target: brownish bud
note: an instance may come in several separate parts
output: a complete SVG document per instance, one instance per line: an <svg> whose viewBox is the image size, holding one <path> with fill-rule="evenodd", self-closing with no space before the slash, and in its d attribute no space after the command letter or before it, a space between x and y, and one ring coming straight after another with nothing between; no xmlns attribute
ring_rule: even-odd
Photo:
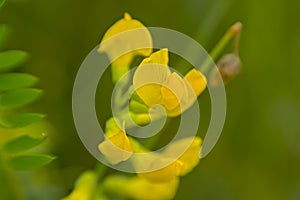
<svg viewBox="0 0 300 200"><path fill-rule="evenodd" d="M218 66L218 70L216 69L211 72L210 79L210 84L214 86L218 86L220 83L220 74L222 79L225 84L229 82L231 80L238 74L239 74L241 67L241 62L239 56L233 53L231 53L223 56L219 61L217 65Z"/></svg>

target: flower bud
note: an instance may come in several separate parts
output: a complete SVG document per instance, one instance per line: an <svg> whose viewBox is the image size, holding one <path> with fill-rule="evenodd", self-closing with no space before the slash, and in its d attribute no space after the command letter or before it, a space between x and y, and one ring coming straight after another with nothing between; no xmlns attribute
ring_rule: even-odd
<svg viewBox="0 0 300 200"><path fill-rule="evenodd" d="M143 126L149 124L151 122L151 118L149 114L147 113L138 114L131 112L130 111L130 116L135 123L141 126Z"/></svg>
<svg viewBox="0 0 300 200"><path fill-rule="evenodd" d="M227 83L235 77L240 72L241 64L240 58L236 54L232 53L231 54L227 54L222 57L219 61L217 65L218 67L218 69L214 69L211 73L210 78L210 84L214 86L216 86L220 85L220 74L222 79L225 84Z"/></svg>
<svg viewBox="0 0 300 200"><path fill-rule="evenodd" d="M135 56L140 55L145 56L149 56L153 50L149 48L143 49L137 49L137 47L143 46L148 47L152 47L152 38L150 33L148 29L139 21L131 18L131 16L126 12L123 19L121 19L109 28L103 37L101 44L98 50L101 54L105 52L108 56L110 60L114 58L118 57L117 59L113 61L111 65L112 67L112 79L115 84L124 74L128 72L131 63ZM133 34L120 34L129 30L139 29L139 31ZM121 56L118 58L120 52L127 51L131 51ZM112 38L107 44L102 42L109 39ZM113 36L118 36L117 38L113 39Z"/></svg>
<svg viewBox="0 0 300 200"><path fill-rule="evenodd" d="M149 110L148 106L133 99L132 98L129 104L130 111L134 112L135 113L148 113L149 111Z"/></svg>
<svg viewBox="0 0 300 200"><path fill-rule="evenodd" d="M100 152L104 155L109 162L110 163L114 165L127 160L131 157L132 153L132 147L128 138L124 130L122 130L117 134L107 138L97 146Z"/></svg>

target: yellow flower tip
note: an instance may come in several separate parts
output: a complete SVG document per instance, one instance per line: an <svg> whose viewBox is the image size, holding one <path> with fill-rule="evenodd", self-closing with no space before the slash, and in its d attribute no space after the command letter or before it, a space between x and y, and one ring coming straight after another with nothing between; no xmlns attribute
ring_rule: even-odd
<svg viewBox="0 0 300 200"><path fill-rule="evenodd" d="M169 145L164 153L164 156L167 157L171 158L175 158L182 163L181 169L179 175L183 176L190 172L196 167L200 160L200 157L199 157L202 141L200 137L188 137L176 141Z"/></svg>
<svg viewBox="0 0 300 200"><path fill-rule="evenodd" d="M160 50L153 53L148 57L143 60L140 65L141 66L145 64L159 64L166 65L167 67L169 60L168 53L168 49L166 48L162 49L160 49Z"/></svg>
<svg viewBox="0 0 300 200"><path fill-rule="evenodd" d="M163 86L161 88L161 93L163 101L163 104L165 108L169 111L172 110L178 106L179 104L180 99L177 98L176 94L173 94L175 93L168 88Z"/></svg>
<svg viewBox="0 0 300 200"><path fill-rule="evenodd" d="M155 63L159 64L168 65L169 59L168 53L168 49L167 48L163 48L165 49L162 49L151 54L149 58L150 58L150 63Z"/></svg>
<svg viewBox="0 0 300 200"><path fill-rule="evenodd" d="M165 83L166 84L166 88L164 85L161 89L161 92L164 104L168 111L169 110L170 111L174 109L179 106L180 106L181 101L186 91L185 90L185 84L182 78L175 72L173 72L167 79Z"/></svg>
<svg viewBox="0 0 300 200"><path fill-rule="evenodd" d="M198 164L200 162L200 158L199 156L200 154L202 141L200 137L195 137L195 138L192 143L179 159L183 164L181 169L180 176L183 176L187 174L193 170Z"/></svg>
<svg viewBox="0 0 300 200"><path fill-rule="evenodd" d="M144 178L152 182L167 182L172 180L180 175L182 169L183 164L181 161L177 160L175 161L169 165L161 169L150 172L143 173L137 174L142 178ZM158 161L159 163L159 160Z"/></svg>
<svg viewBox="0 0 300 200"><path fill-rule="evenodd" d="M127 160L131 157L133 151L132 148L131 144L125 132L124 131L120 131L119 133L107 138L101 143L98 146L99 151L105 156L110 163L114 165Z"/></svg>
<svg viewBox="0 0 300 200"><path fill-rule="evenodd" d="M188 82L194 91L196 96L199 96L205 89L207 85L207 81L205 76L200 72L194 68L195 69L190 70L185 76L185 78Z"/></svg>
<svg viewBox="0 0 300 200"><path fill-rule="evenodd" d="M151 35L148 29L139 21L135 19L132 19L128 13L124 13L124 18L120 19L107 30L103 37L100 45L98 51L100 53L106 53L110 60L118 58L112 62L112 79L115 84L129 69L131 63L135 56L140 55L145 56L149 56L152 52L152 48L153 44ZM120 34L120 33L135 29L140 29L136 32L132 32L131 34ZM120 57L119 57L123 52L128 52ZM144 49L140 49L140 47L148 47ZM108 43L102 42L108 40ZM114 40L112 37L116 36ZM111 40L107 39L112 38Z"/></svg>
<svg viewBox="0 0 300 200"><path fill-rule="evenodd" d="M138 177L133 177L128 180L124 185L124 189L130 199L134 199L139 200L139 199L148 200L160 200L158 199L169 200L174 199L177 189L179 185L179 179L175 178L168 182L160 182L156 183L150 182L146 179Z"/></svg>
<svg viewBox="0 0 300 200"><path fill-rule="evenodd" d="M124 14L124 19L127 20L131 20L132 18L130 14L126 12Z"/></svg>

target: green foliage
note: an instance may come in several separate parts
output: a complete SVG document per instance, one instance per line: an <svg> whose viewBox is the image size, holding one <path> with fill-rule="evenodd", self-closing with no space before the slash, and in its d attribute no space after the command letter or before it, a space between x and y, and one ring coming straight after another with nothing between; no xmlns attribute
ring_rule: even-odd
<svg viewBox="0 0 300 200"><path fill-rule="evenodd" d="M19 50L7 50L9 51L0 52L0 178L1 198L6 199L23 199L21 192L16 189L18 184L14 176L13 170L32 170L47 164L51 162L55 157L49 155L29 152L28 151L40 145L45 139L47 135L43 134L33 136L31 133L25 134L21 132L23 128L36 123L43 119L44 115L36 113L32 113L28 112L22 113L16 109L23 108L29 104L37 100L41 95L42 91L39 89L31 88L37 83L38 78L33 75L10 71L16 71L25 64L29 57L27 52ZM5 43L9 31L5 25L0 25L0 49L2 49ZM0 0L0 8L5 1L4 0ZM6 133L6 129L10 129L11 133Z"/></svg>
<svg viewBox="0 0 300 200"><path fill-rule="evenodd" d="M20 50L11 50L9 51L1 52L0 55L0 71L5 71L14 70L19 67L26 62L29 56L28 53Z"/></svg>
<svg viewBox="0 0 300 200"><path fill-rule="evenodd" d="M0 127L5 128L22 128L33 124L38 122L44 118L46 116L41 114L35 113L19 113L17 114L9 114L4 116L0 118Z"/></svg>
<svg viewBox="0 0 300 200"><path fill-rule="evenodd" d="M14 156L9 159L8 163L10 167L16 170L32 170L40 167L49 163L56 158L54 157L49 155L39 154L29 154L27 155L22 155Z"/></svg>
<svg viewBox="0 0 300 200"><path fill-rule="evenodd" d="M22 135L13 139L12 140L7 142L4 146L4 150L11 153L14 153L22 151L28 150L37 146L42 142L43 142L47 135L43 134L38 137L34 137L27 135Z"/></svg>
<svg viewBox="0 0 300 200"><path fill-rule="evenodd" d="M13 129L22 128L36 123L45 117L44 115L33 113L17 113L16 109L22 108L35 101L41 96L42 91L31 87L37 82L38 78L30 74L18 73L5 73L0 75L0 127L6 129ZM8 165L13 169L23 170L32 169L47 164L55 158L51 156L41 154L33 155L23 152L37 146L44 141L45 137L43 134L38 137L33 137L26 134L20 136L18 135L7 141L4 140L7 138L1 139L4 147L0 147L5 153L5 157L4 161L8 161ZM18 50L11 50L0 53L0 71L14 70L20 67L29 57L26 52ZM0 26L0 39L2 35L3 27ZM17 151L18 155L14 155Z"/></svg>
<svg viewBox="0 0 300 200"><path fill-rule="evenodd" d="M34 85L38 80L38 78L32 75L23 73L9 73L1 75L0 76L0 92L5 91L17 89L21 88L30 87Z"/></svg>
<svg viewBox="0 0 300 200"><path fill-rule="evenodd" d="M29 88L22 88L24 89L19 89L3 93L0 96L0 109L14 109L22 107L27 105L31 103L37 99L41 94L41 90Z"/></svg>

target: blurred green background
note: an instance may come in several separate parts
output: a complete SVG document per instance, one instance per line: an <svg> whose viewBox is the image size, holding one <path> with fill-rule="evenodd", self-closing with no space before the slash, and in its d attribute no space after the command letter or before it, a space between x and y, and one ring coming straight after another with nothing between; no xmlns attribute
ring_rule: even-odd
<svg viewBox="0 0 300 200"><path fill-rule="evenodd" d="M0 22L8 25L11 29L10 39L7 43L7 49L22 49L31 53L31 60L23 70L37 75L40 79L39 85L45 92L42 99L32 108L48 115L49 124L46 130L49 134L49 147L51 152L59 158L49 166L43 168L34 173L20 173L23 189L29 199L57 199L69 193L78 175L84 170L93 168L96 161L83 146L78 137L73 123L71 105L72 89L77 70L88 52L98 44L105 31L127 11L148 26L166 27L186 34L197 40L209 51L215 44L230 25L239 20L244 24L240 47L240 55L243 62L243 68L241 74L227 86L228 109L226 123L219 142L210 155L201 161L199 165L191 174L182 178L176 199L239 200L267 199L278 200L300 200L300 95L299 91L300 57L300 2L295 0L183 0L153 0L149 1L133 0L105 0L8 0L0 12Z"/></svg>

